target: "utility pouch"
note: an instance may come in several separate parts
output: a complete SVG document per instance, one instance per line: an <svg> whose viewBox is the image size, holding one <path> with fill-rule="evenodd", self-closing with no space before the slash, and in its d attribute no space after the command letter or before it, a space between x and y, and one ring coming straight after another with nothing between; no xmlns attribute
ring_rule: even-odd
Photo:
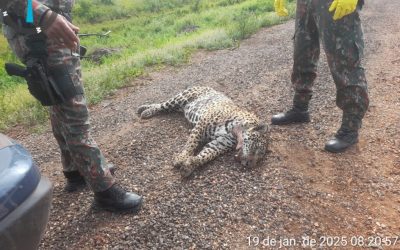
<svg viewBox="0 0 400 250"><path fill-rule="evenodd" d="M28 66L27 71L25 78L28 84L28 88L31 94L45 106L49 106L59 104L65 101L62 96L60 90L52 79L48 77L42 64L37 60L36 62Z"/></svg>
<svg viewBox="0 0 400 250"><path fill-rule="evenodd" d="M68 101L77 95L83 94L83 88L75 86L67 67L63 65L58 66L53 68L47 72L40 60L34 63L30 66L28 66L27 71L26 79L28 83L28 88L31 94L37 99L45 106L50 106L60 104Z"/></svg>
<svg viewBox="0 0 400 250"><path fill-rule="evenodd" d="M47 39L43 32L38 34L30 35L26 36L26 44L29 49L28 53L27 58L33 58L42 59L44 60L48 55L47 50L46 39Z"/></svg>
<svg viewBox="0 0 400 250"><path fill-rule="evenodd" d="M60 94L60 99L64 102L68 101L77 95L81 95L84 94L83 86L79 85L75 85L73 80L70 71L71 68L65 65L59 65L57 66L52 66L49 70L49 80L52 85L54 85L54 89L58 90Z"/></svg>

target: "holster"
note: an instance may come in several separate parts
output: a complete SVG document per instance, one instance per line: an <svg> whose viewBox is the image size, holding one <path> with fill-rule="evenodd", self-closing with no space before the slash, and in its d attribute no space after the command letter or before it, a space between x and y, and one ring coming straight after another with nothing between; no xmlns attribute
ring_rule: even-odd
<svg viewBox="0 0 400 250"><path fill-rule="evenodd" d="M25 78L28 84L28 88L31 94L45 106L50 106L60 104L70 100L77 95L83 94L83 88L75 86L67 67L63 65L56 68L52 68L51 71L47 70L41 60L37 60L35 61L31 61L28 63Z"/></svg>
<svg viewBox="0 0 400 250"><path fill-rule="evenodd" d="M46 62L47 56L46 37L40 33L35 35L30 35L27 39L26 43L29 48L29 52L27 56L30 59L26 62L27 66L27 70L25 78L28 84L28 88L31 94L36 98L45 106L50 106L62 103L68 101L77 95L83 94L83 88L79 85L76 87L72 78L73 72L70 72L71 68L66 65L62 64L55 66L48 66Z"/></svg>

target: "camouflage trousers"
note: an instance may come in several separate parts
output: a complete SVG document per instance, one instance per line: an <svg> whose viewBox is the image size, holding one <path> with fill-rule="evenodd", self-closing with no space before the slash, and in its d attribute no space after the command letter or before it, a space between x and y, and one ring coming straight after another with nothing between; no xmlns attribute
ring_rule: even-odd
<svg viewBox="0 0 400 250"><path fill-rule="evenodd" d="M294 43L294 62L291 80L295 91L294 102L294 106L306 109L311 98L312 94L312 87L317 74L317 68L320 52L320 42L321 40L327 57L328 64L336 86L336 103L339 108L343 110L343 117L342 126L352 130L357 130L361 125L361 121L368 107L369 103L367 85L364 69L361 64L364 46L363 35L358 9L353 13L342 18L336 21L332 19L333 14L327 10L334 0L297 0L297 4Z"/></svg>
<svg viewBox="0 0 400 250"><path fill-rule="evenodd" d="M50 116L53 133L59 145L61 152L61 159L63 167L63 171L68 172L78 170L94 192L98 192L106 190L114 184L114 179L106 165L105 158L92 138L90 134L90 126L88 109L84 95L78 95L67 102L50 107ZM73 69L69 72L73 72L71 76L75 85L82 85L81 75L80 58L73 55L71 50L61 46L48 39L44 40L47 50L46 67L50 68L62 64ZM30 60L29 55L30 48L27 45L28 36L16 33L11 27L3 26L4 33L13 51L25 65Z"/></svg>

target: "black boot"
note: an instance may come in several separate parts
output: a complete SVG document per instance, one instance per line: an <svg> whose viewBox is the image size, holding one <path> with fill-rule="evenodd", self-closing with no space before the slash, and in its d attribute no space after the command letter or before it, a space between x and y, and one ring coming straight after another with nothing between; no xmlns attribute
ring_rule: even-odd
<svg viewBox="0 0 400 250"><path fill-rule="evenodd" d="M337 153L345 151L347 149L358 142L358 133L359 132L341 128L338 131L335 135L334 138L330 139L325 145L325 150L333 153Z"/></svg>
<svg viewBox="0 0 400 250"><path fill-rule="evenodd" d="M295 123L306 123L310 122L310 117L309 112L305 109L300 109L296 107L293 107L293 108L286 112L277 114L272 116L271 121L272 125L285 125Z"/></svg>
<svg viewBox="0 0 400 250"><path fill-rule="evenodd" d="M342 123L340 128L333 138L327 142L325 146L325 150L334 153L342 152L351 146L358 142L358 131L361 127L363 114L360 112L355 113L353 112L348 112L344 111L342 117Z"/></svg>
<svg viewBox="0 0 400 250"><path fill-rule="evenodd" d="M86 183L84 178L77 170L75 171L66 172L64 171L63 173L66 179L66 183L64 189L67 192L74 192L85 188L86 187Z"/></svg>
<svg viewBox="0 0 400 250"><path fill-rule="evenodd" d="M106 190L101 192L96 192L94 197L96 205L102 209L114 212L120 212L127 211L135 213L139 211L142 204L142 197L134 193L128 192L121 188L118 184L115 184Z"/></svg>
<svg viewBox="0 0 400 250"><path fill-rule="evenodd" d="M87 186L84 178L77 169L74 171L63 171L63 173L66 179L66 184L64 188L65 192L75 192L83 189ZM107 166L114 177L116 167L112 164L108 164Z"/></svg>

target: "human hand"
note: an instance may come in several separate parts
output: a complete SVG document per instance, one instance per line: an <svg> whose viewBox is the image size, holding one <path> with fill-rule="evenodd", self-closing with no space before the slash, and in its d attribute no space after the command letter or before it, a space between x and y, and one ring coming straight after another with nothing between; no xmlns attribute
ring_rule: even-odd
<svg viewBox="0 0 400 250"><path fill-rule="evenodd" d="M63 44L72 50L76 50L79 43L79 39L77 35L76 35L79 31L79 27L75 26L67 20L62 16L50 10L50 11L46 12L45 16L43 18L43 31L49 39L51 39L58 43Z"/></svg>
<svg viewBox="0 0 400 250"><path fill-rule="evenodd" d="M277 15L282 17L284 16L288 16L288 11L285 6L285 0L275 0L274 5L275 11L277 14Z"/></svg>
<svg viewBox="0 0 400 250"><path fill-rule="evenodd" d="M357 6L358 0L334 0L329 9L330 13L331 12L335 11L333 18L335 20L341 19L341 18L354 12L355 11Z"/></svg>

